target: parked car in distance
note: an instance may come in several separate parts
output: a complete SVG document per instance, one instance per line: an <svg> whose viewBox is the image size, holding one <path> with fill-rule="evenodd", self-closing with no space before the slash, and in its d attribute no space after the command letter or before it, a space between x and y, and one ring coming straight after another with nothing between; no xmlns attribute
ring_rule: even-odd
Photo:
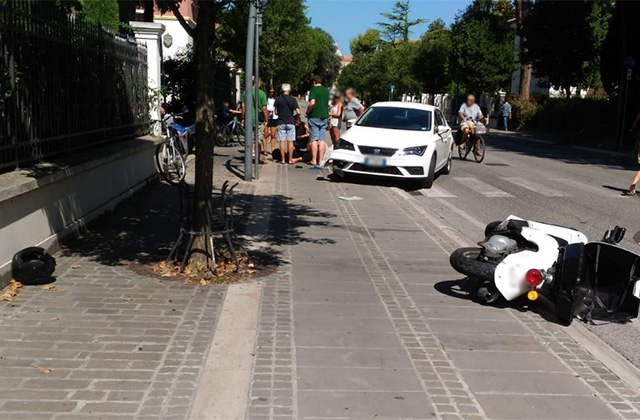
<svg viewBox="0 0 640 420"><path fill-rule="evenodd" d="M341 136L338 149L332 151L331 156L334 173L340 178L344 178L351 174L356 174L406 179L420 182L423 187L430 189L437 173L450 174L454 141L451 130L440 110L434 106L414 103L394 102L381 102L373 105L367 109L352 127Z"/></svg>

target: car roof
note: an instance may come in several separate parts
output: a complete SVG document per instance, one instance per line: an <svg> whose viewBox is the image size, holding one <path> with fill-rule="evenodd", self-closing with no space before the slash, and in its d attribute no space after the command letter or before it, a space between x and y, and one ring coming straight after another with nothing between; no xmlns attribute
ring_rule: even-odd
<svg viewBox="0 0 640 420"><path fill-rule="evenodd" d="M434 107L436 106L426 104L409 102L393 101L387 101L383 102L378 102L370 106L373 107L390 107L401 108L416 109L428 111L433 111L438 108Z"/></svg>

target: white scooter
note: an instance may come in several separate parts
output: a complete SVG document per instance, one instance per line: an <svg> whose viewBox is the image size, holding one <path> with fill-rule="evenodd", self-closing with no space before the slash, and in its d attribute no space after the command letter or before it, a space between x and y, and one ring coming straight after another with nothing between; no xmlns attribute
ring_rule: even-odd
<svg viewBox="0 0 640 420"><path fill-rule="evenodd" d="M638 300L629 298L634 296L640 300L640 256L617 246L624 236L625 230L619 227L606 233L602 241L588 243L585 235L575 229L544 223L524 220L515 216L509 216L506 220L490 223L485 230L485 240L479 244L481 248L462 248L453 252L450 257L452 268L478 282L477 297L482 303L493 304L501 298L511 301L525 294L529 300L535 301L541 293L555 301L558 316L567 323L575 316L584 320L620 317L627 320L638 315Z"/></svg>

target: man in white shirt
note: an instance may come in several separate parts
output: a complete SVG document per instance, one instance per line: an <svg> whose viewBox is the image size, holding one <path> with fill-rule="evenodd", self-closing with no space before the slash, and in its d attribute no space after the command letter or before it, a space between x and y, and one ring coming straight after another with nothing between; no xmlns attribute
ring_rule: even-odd
<svg viewBox="0 0 640 420"><path fill-rule="evenodd" d="M474 121L479 119L483 119L484 117L479 106L475 102L475 95L469 94L466 101L460 108L458 114L461 120L460 129L463 133L462 140L463 149L468 137L468 134L472 124L475 125Z"/></svg>

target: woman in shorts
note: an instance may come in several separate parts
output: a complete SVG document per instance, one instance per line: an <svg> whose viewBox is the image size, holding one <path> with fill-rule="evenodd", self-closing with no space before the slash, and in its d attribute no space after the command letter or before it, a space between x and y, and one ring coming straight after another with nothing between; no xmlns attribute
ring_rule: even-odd
<svg viewBox="0 0 640 420"><path fill-rule="evenodd" d="M330 123L330 134L334 149L338 149L338 143L340 138L341 122L342 120L343 104L341 96L339 92L336 92L333 97L331 106L329 110Z"/></svg>
<svg viewBox="0 0 640 420"><path fill-rule="evenodd" d="M265 128L265 132L263 144L263 148L262 155L268 155L266 148L268 142L270 141L271 145L271 151L273 152L276 148L276 140L277 120L278 116L274 113L275 107L275 90L272 86L268 91L267 98L267 102L268 120ZM266 139L270 136L270 140Z"/></svg>

